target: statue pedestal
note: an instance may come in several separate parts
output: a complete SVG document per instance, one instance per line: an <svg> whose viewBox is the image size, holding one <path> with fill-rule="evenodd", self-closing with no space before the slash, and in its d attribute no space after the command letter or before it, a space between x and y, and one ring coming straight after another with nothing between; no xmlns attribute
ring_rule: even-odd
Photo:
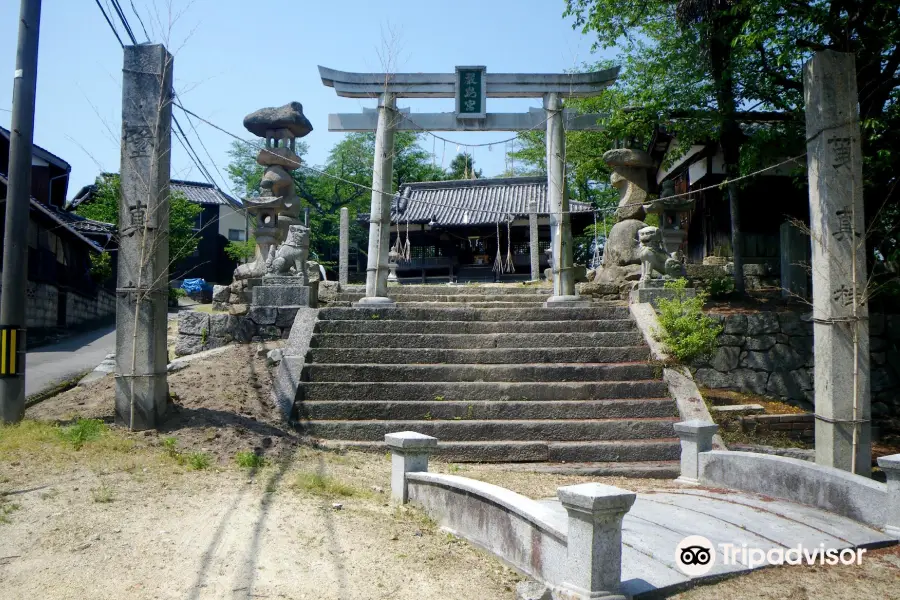
<svg viewBox="0 0 900 600"><path fill-rule="evenodd" d="M630 292L629 303L650 303L657 308L657 302L660 298L671 299L676 298L676 291L664 287L666 280L662 279L653 279L648 281L639 283L638 287L634 289ZM683 290L685 298L692 298L696 296L696 288L686 288Z"/></svg>
<svg viewBox="0 0 900 600"><path fill-rule="evenodd" d="M289 276L267 276L262 278L261 282L252 288L252 306L271 306L275 307L292 306L303 306L314 308L318 307L318 282L313 282L308 285L303 285L301 277Z"/></svg>

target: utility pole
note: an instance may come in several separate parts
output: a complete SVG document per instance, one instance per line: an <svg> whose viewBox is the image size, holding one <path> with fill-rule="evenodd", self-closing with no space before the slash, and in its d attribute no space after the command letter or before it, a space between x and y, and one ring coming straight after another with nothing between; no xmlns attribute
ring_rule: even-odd
<svg viewBox="0 0 900 600"><path fill-rule="evenodd" d="M26 343L25 334L26 318L25 314L27 275L27 237L31 191L31 171L41 0L21 0L16 66L14 80L10 140L10 156L8 168L8 187L5 211L5 235L3 249L2 291L0 291L0 423L14 423L23 420L25 405L25 361Z"/></svg>

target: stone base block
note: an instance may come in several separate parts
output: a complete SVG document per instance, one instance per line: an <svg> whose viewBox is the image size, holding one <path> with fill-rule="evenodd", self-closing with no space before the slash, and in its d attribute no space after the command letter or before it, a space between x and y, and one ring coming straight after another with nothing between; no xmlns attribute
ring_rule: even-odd
<svg viewBox="0 0 900 600"><path fill-rule="evenodd" d="M544 307L551 308L589 308L591 304L589 300L576 295L566 295L564 296L552 296L545 302Z"/></svg>
<svg viewBox="0 0 900 600"><path fill-rule="evenodd" d="M286 285L261 285L253 288L253 306L277 307L294 306L311 306L312 295L310 292L310 286Z"/></svg>
<svg viewBox="0 0 900 600"><path fill-rule="evenodd" d="M630 293L630 303L652 303L656 308L657 302L660 298L673 299L677 293L674 290L666 289L662 287L647 287L634 289ZM692 298L696 296L696 288L685 288L684 292L685 298Z"/></svg>
<svg viewBox="0 0 900 600"><path fill-rule="evenodd" d="M375 296L373 297L364 297L359 300L355 305L364 306L391 306L395 304L395 303L391 298L387 297L379 297Z"/></svg>

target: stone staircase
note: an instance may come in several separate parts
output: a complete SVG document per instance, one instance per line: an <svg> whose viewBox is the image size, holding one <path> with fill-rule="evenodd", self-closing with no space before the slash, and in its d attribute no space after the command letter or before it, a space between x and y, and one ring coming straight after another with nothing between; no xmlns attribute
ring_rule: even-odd
<svg viewBox="0 0 900 600"><path fill-rule="evenodd" d="M597 302L588 309L543 308L550 290L525 286L392 286L389 293L399 304L389 308L363 308L332 305L353 302L363 295L360 289L341 293L329 308L321 308L298 390L298 420L309 435L326 440L326 444L359 449L382 450L384 433L411 430L440 438L443 458L454 461L605 463L655 462L657 467L670 470L680 451L672 426L677 420L677 408L661 378L661 368L649 362L649 350L624 305Z"/></svg>

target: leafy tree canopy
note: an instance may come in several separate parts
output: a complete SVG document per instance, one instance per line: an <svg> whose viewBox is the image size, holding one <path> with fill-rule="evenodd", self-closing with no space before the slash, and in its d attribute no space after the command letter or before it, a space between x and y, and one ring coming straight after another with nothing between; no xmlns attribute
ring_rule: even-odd
<svg viewBox="0 0 900 600"><path fill-rule="evenodd" d="M169 199L169 260L172 265L180 260L193 254L199 243L200 238L194 230L197 215L202 211L202 207L190 202L181 192L173 192ZM97 178L93 197L90 202L80 204L74 212L83 217L103 222L117 224L119 215L120 179L118 174L104 173Z"/></svg>

